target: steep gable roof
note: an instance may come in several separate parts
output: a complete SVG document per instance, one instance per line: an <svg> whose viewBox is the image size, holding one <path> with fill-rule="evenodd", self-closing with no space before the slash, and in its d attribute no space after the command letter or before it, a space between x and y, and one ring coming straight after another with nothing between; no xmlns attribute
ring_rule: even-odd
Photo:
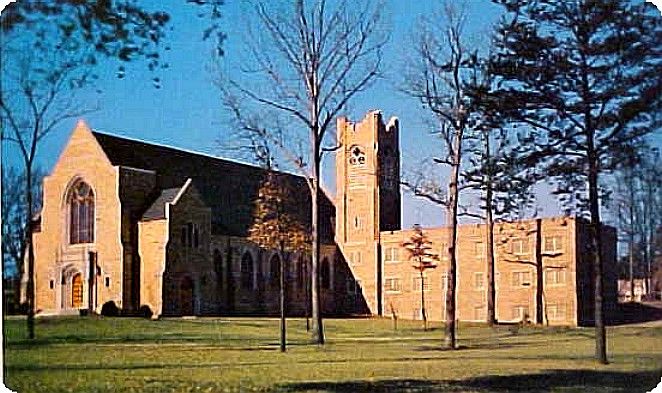
<svg viewBox="0 0 662 393"><path fill-rule="evenodd" d="M153 203L148 206L145 213L150 210L159 199L167 199L174 189L180 189L186 180L191 178L202 199L212 209L212 229L214 233L246 237L252 221L253 203L266 172L263 168L177 149L114 136L94 131L94 136L113 165L130 167L155 171L157 192ZM280 173L295 191L292 196L300 208L296 213L305 223L310 217L310 199L307 184L303 177L285 173ZM333 242L333 231L332 218L335 214L335 209L330 199L323 194L320 206L321 228L321 237L325 243Z"/></svg>
<svg viewBox="0 0 662 393"><path fill-rule="evenodd" d="M142 218L143 221L156 220L165 218L165 211L167 203L172 203L180 192L183 187L181 188L170 188L162 190L160 194L157 198L147 210L143 213Z"/></svg>

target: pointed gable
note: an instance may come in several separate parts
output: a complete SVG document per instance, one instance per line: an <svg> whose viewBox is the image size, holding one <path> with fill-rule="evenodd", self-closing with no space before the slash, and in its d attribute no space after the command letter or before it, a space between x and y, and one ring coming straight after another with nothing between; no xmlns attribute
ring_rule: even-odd
<svg viewBox="0 0 662 393"><path fill-rule="evenodd" d="M74 128L63 150L50 173L54 173L64 166L70 166L70 160L74 160L78 162L89 162L90 159L99 160L103 163L112 166L111 162L103 149L84 120L80 118Z"/></svg>

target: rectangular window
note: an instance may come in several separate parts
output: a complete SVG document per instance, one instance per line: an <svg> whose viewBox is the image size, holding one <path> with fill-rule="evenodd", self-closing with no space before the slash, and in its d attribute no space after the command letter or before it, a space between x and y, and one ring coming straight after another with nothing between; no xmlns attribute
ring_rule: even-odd
<svg viewBox="0 0 662 393"><path fill-rule="evenodd" d="M384 262L395 263L399 262L399 249L395 247L386 247L384 251L384 257L383 255Z"/></svg>
<svg viewBox="0 0 662 393"><path fill-rule="evenodd" d="M474 289L479 290L483 289L484 287L484 273L482 272L475 272L474 275Z"/></svg>
<svg viewBox="0 0 662 393"><path fill-rule="evenodd" d="M560 286L565 285L566 281L566 272L565 268L553 269L545 269L545 285L552 286Z"/></svg>
<svg viewBox="0 0 662 393"><path fill-rule="evenodd" d="M511 244L512 250L511 249L512 254L517 255L527 255L530 253L530 249L529 240L525 238L517 238L513 240Z"/></svg>
<svg viewBox="0 0 662 393"><path fill-rule="evenodd" d="M553 236L545 236L543 244L543 251L546 253L561 253L563 250L563 240L562 236L555 235Z"/></svg>
<svg viewBox="0 0 662 393"><path fill-rule="evenodd" d="M402 288L400 279L395 277L391 278L385 278L384 283L384 287L386 292L401 292Z"/></svg>
<svg viewBox="0 0 662 393"><path fill-rule="evenodd" d="M561 303L551 303L547 305L546 310L546 314L549 321L561 321L566 319L565 310L565 304Z"/></svg>
<svg viewBox="0 0 662 393"><path fill-rule="evenodd" d="M478 305L474 306L474 314L473 319L476 321L482 321L486 320L486 310L485 306L481 305Z"/></svg>
<svg viewBox="0 0 662 393"><path fill-rule="evenodd" d="M187 229L185 226L181 228L181 242L182 246L186 247L188 246L187 239Z"/></svg>
<svg viewBox="0 0 662 393"><path fill-rule="evenodd" d="M446 243L442 243L440 250L439 257L441 261L448 261L449 259L449 253L448 246Z"/></svg>
<svg viewBox="0 0 662 393"><path fill-rule="evenodd" d="M105 286L108 287L110 286L110 279L109 277L105 277Z"/></svg>
<svg viewBox="0 0 662 393"><path fill-rule="evenodd" d="M353 225L354 231L359 232L361 232L363 228L363 218L359 216L355 216L353 221Z"/></svg>
<svg viewBox="0 0 662 393"><path fill-rule="evenodd" d="M521 271L517 272L512 272L512 286L515 287L526 287L531 285L531 272L525 271Z"/></svg>
<svg viewBox="0 0 662 393"><path fill-rule="evenodd" d="M54 280L50 280L49 284L49 288L52 289L54 288Z"/></svg>
<svg viewBox="0 0 662 393"><path fill-rule="evenodd" d="M351 265L361 265L362 263L362 253L359 251L352 251L354 252L350 252L350 261L349 261Z"/></svg>
<svg viewBox="0 0 662 393"><path fill-rule="evenodd" d="M412 277L412 289L415 291L421 291L421 281L423 284L423 291L429 291L430 289L429 279L423 275L422 279L418 274Z"/></svg>
<svg viewBox="0 0 662 393"><path fill-rule="evenodd" d="M486 253L485 252L485 243L481 242L477 242L476 244L475 242L475 255L477 258L481 258L485 257Z"/></svg>
<svg viewBox="0 0 662 393"><path fill-rule="evenodd" d="M512 312L512 319L518 321L527 321L531 318L530 317L528 306L524 305L518 305L513 307Z"/></svg>
<svg viewBox="0 0 662 393"><path fill-rule="evenodd" d="M441 287L442 291L446 292L448 288L448 275L445 273L443 273L441 279Z"/></svg>

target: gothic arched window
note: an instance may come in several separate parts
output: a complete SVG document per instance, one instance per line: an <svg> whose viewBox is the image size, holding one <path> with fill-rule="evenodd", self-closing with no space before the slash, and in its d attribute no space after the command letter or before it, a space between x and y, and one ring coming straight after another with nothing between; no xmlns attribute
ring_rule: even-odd
<svg viewBox="0 0 662 393"><path fill-rule="evenodd" d="M321 276L321 284L322 288L327 289L331 289L331 285L330 268L329 260L326 258L324 258L321 264L320 274Z"/></svg>
<svg viewBox="0 0 662 393"><path fill-rule="evenodd" d="M250 253L246 252L241 260L240 273L241 287L244 289L253 289L253 270L254 272L253 263L253 259Z"/></svg>
<svg viewBox="0 0 662 393"><path fill-rule="evenodd" d="M280 259L278 255L275 255L271 258L270 263L270 282L273 287L278 287L280 284Z"/></svg>
<svg viewBox="0 0 662 393"><path fill-rule="evenodd" d="M91 187L86 183L81 181L75 184L70 190L67 198L67 202L69 213L69 240L70 244L90 243L94 242L94 234L95 208L94 193Z"/></svg>

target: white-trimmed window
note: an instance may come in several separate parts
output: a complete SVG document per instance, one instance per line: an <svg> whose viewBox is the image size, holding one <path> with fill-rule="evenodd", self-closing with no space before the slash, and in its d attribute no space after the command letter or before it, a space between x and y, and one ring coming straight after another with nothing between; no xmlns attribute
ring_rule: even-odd
<svg viewBox="0 0 662 393"><path fill-rule="evenodd" d="M386 292L397 293L401 292L402 288L402 286L400 278L396 277L388 277L384 279L384 288Z"/></svg>
<svg viewBox="0 0 662 393"><path fill-rule="evenodd" d="M399 248L395 247L385 247L384 252L383 259L385 263L395 263L399 262Z"/></svg>
<svg viewBox="0 0 662 393"><path fill-rule="evenodd" d="M518 321L528 321L530 318L529 309L527 305L517 305L512 308L512 319Z"/></svg>
<svg viewBox="0 0 662 393"><path fill-rule="evenodd" d="M546 309L546 316L549 321L561 321L566 319L566 308L564 303L548 303Z"/></svg>
<svg viewBox="0 0 662 393"><path fill-rule="evenodd" d="M563 237L559 235L554 235L550 236L545 236L543 242L543 252L548 253L553 253L557 254L563 252Z"/></svg>
<svg viewBox="0 0 662 393"><path fill-rule="evenodd" d="M476 321L482 321L486 320L486 307L483 305L475 305L474 307L474 311L473 320Z"/></svg>
<svg viewBox="0 0 662 393"><path fill-rule="evenodd" d="M516 272L512 272L512 286L515 287L527 287L531 285L531 272L527 271L514 271Z"/></svg>
<svg viewBox="0 0 662 393"><path fill-rule="evenodd" d="M444 261L448 261L449 259L448 248L448 244L444 243L442 243L440 249L439 256L440 260Z"/></svg>
<svg viewBox="0 0 662 393"><path fill-rule="evenodd" d="M474 281L473 286L475 290L480 290L484 289L485 285L485 276L483 272L474 272Z"/></svg>
<svg viewBox="0 0 662 393"><path fill-rule="evenodd" d="M562 286L566 284L566 268L557 268L551 269L549 268L545 270L545 285L552 286Z"/></svg>
<svg viewBox="0 0 662 393"><path fill-rule="evenodd" d="M476 258L484 258L486 254L486 250L485 243L481 242L477 242L474 247L474 251Z"/></svg>
<svg viewBox="0 0 662 393"><path fill-rule="evenodd" d="M529 239L525 238L516 238L512 240L511 245L511 250L512 254L517 255L528 255L530 252L530 248Z"/></svg>
<svg viewBox="0 0 662 393"><path fill-rule="evenodd" d="M412 289L415 291L421 291L421 283L423 286L423 291L428 291L431 289L430 286L430 280L429 278L425 276L422 277L418 274L412 277Z"/></svg>
<svg viewBox="0 0 662 393"><path fill-rule="evenodd" d="M364 221L362 216L355 216L353 222L353 228L355 232L361 232L363 229L364 225L363 221Z"/></svg>

